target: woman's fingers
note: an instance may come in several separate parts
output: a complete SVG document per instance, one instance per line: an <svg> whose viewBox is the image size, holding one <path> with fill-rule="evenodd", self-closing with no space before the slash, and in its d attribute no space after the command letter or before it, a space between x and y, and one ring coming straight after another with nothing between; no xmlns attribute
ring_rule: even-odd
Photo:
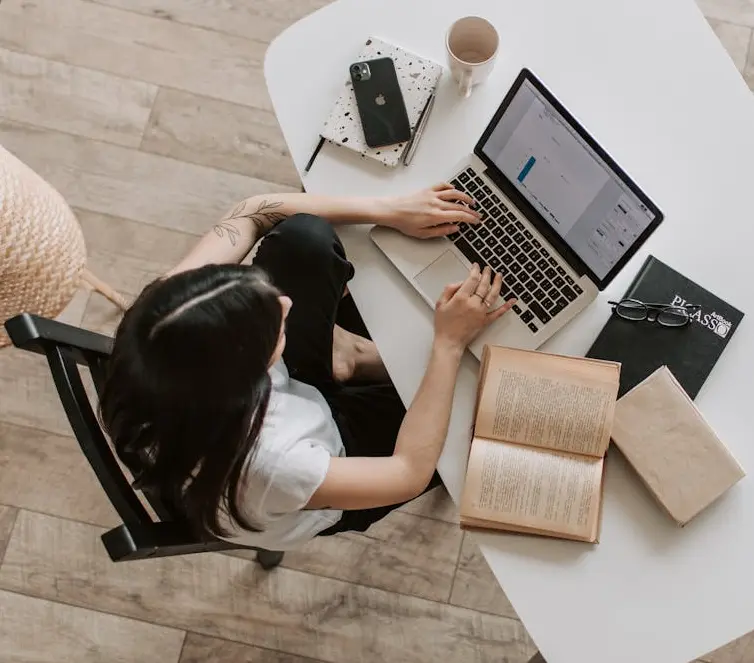
<svg viewBox="0 0 754 663"><path fill-rule="evenodd" d="M491 288L487 295L486 300L491 306L496 303L501 291L503 280L502 274L498 272L495 273Z"/></svg>
<svg viewBox="0 0 754 663"><path fill-rule="evenodd" d="M476 211L463 207L457 206L456 208L444 209L440 210L437 214L439 218L448 223L452 222L461 223L479 224L481 221L480 216Z"/></svg>
<svg viewBox="0 0 754 663"><path fill-rule="evenodd" d="M438 192L438 198L443 201L460 204L473 205L476 203L471 196L456 189L452 188L453 189L445 189Z"/></svg>
<svg viewBox="0 0 754 663"><path fill-rule="evenodd" d="M486 302L486 298L492 287L491 279L492 275L492 269L486 265L482 271L480 281L474 294L477 296L482 303Z"/></svg>
<svg viewBox="0 0 754 663"><path fill-rule="evenodd" d="M436 184L432 187L432 191L438 192L450 189L454 189L453 185L449 183L445 182L441 182L441 183Z"/></svg>
<svg viewBox="0 0 754 663"><path fill-rule="evenodd" d="M439 206L439 210L451 212L456 214L461 213L468 213L476 219L480 219L482 215L479 211L468 206L448 201L440 201Z"/></svg>
<svg viewBox="0 0 754 663"><path fill-rule="evenodd" d="M422 238L430 238L446 236L460 230L459 226L455 223L447 223L425 228L422 234Z"/></svg>
<svg viewBox="0 0 754 663"><path fill-rule="evenodd" d="M457 294L462 295L467 297L472 295L475 292L480 280L481 272L478 264L474 263L471 268L469 275L458 290Z"/></svg>
<svg viewBox="0 0 754 663"><path fill-rule="evenodd" d="M490 322L492 322L498 319L508 312L517 301L515 298L511 298L502 305L496 309L492 310L488 315Z"/></svg>
<svg viewBox="0 0 754 663"><path fill-rule="evenodd" d="M447 303L458 291L463 284L463 281L459 282L453 283L447 285L444 289L437 303L438 305L442 305Z"/></svg>

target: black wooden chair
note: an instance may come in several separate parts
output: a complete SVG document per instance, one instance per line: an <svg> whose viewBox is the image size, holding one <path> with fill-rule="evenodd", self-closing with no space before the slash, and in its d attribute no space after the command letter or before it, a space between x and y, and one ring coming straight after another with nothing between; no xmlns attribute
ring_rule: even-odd
<svg viewBox="0 0 754 663"><path fill-rule="evenodd" d="M5 328L12 342L16 347L46 356L56 388L77 441L95 473L99 482L123 523L102 535L102 541L111 559L116 562L158 557L246 548L215 538L201 540L169 506L153 495L142 493L158 518L152 518L119 465L100 425L83 383L79 366L89 367L96 392L101 394L106 365L112 346L112 338L30 314L23 314L6 321ZM272 569L281 562L284 553L257 549L257 560L264 569Z"/></svg>

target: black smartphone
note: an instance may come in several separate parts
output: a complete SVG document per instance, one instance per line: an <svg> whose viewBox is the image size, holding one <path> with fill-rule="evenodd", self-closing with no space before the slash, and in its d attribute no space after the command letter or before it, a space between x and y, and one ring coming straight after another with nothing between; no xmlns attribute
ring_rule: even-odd
<svg viewBox="0 0 754 663"><path fill-rule="evenodd" d="M387 57L367 61L352 63L349 70L367 146L374 148L408 141L411 136L411 128L393 60Z"/></svg>

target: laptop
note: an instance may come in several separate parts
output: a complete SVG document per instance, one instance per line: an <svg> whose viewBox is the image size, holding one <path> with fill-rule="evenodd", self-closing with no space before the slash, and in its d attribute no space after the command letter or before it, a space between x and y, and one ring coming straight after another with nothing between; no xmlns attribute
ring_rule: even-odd
<svg viewBox="0 0 754 663"><path fill-rule="evenodd" d="M462 224L458 233L434 240L417 240L379 226L371 231L372 240L432 307L447 284L464 280L473 262L488 266L504 275L501 303L514 296L518 301L511 311L484 331L469 349L479 358L485 343L525 349L536 349L578 314L604 289L662 221L662 213L529 70L522 70L473 150L453 170L449 182L475 199L484 223L480 225Z"/></svg>

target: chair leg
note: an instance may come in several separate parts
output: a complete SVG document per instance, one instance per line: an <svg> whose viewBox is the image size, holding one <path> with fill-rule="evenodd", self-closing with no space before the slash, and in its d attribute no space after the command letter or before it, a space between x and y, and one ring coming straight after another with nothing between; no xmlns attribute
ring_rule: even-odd
<svg viewBox="0 0 754 663"><path fill-rule="evenodd" d="M94 290L98 292L117 306L122 310L126 310L129 306L128 301L118 292L87 269L83 269L81 276L82 281Z"/></svg>
<svg viewBox="0 0 754 663"><path fill-rule="evenodd" d="M283 559L284 553L279 551L259 550L258 549L256 557L257 561L264 570L270 570L278 566Z"/></svg>

